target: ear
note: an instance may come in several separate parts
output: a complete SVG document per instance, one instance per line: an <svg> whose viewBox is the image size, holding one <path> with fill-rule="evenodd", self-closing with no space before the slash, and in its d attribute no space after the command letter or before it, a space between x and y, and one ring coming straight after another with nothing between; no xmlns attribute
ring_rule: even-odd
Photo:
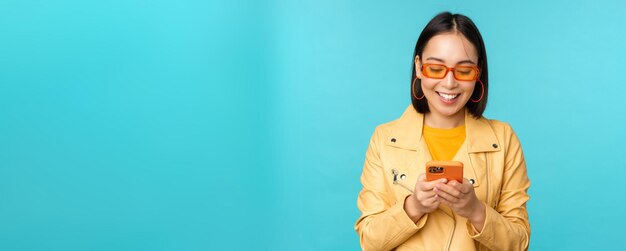
<svg viewBox="0 0 626 251"><path fill-rule="evenodd" d="M420 59L419 55L416 55L414 61L415 67L415 71L416 77L420 79L422 78L421 65Z"/></svg>

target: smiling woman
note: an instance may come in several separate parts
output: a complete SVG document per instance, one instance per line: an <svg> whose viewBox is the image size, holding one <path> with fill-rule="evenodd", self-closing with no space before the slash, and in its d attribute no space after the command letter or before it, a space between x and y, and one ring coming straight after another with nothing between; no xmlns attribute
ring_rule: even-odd
<svg viewBox="0 0 626 251"><path fill-rule="evenodd" d="M362 214L355 225L363 250L528 250L530 231L526 204L529 199L527 192L530 185L520 142L510 126L500 121L486 119L482 115L486 107L488 92L488 73L485 46L479 31L470 19L462 15L445 12L434 17L423 30L415 46L411 88L412 105L407 108L401 118L377 127L371 139L361 177L362 187L357 203ZM453 161L462 167L463 182L443 178L432 180L425 177L426 165L430 160Z"/></svg>

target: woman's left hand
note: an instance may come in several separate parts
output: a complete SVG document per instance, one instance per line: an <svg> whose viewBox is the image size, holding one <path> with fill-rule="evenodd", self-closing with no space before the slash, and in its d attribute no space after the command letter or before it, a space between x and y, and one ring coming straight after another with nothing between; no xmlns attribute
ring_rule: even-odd
<svg viewBox="0 0 626 251"><path fill-rule="evenodd" d="M470 221L478 231L481 231L483 225L486 217L485 206L477 197L472 184L467 179L463 179L463 183L453 180L446 183L440 183L435 186L433 190L440 202L449 207L458 215L470 220Z"/></svg>

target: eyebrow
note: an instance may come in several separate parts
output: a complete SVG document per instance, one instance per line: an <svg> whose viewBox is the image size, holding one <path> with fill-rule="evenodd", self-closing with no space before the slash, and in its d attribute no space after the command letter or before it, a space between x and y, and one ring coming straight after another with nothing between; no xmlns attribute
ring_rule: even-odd
<svg viewBox="0 0 626 251"><path fill-rule="evenodd" d="M470 60L463 60L461 61L460 61L456 63L457 65L460 64L466 63L477 64ZM438 61L444 63L445 63L445 61L441 59L434 57L429 57L425 60L433 60Z"/></svg>

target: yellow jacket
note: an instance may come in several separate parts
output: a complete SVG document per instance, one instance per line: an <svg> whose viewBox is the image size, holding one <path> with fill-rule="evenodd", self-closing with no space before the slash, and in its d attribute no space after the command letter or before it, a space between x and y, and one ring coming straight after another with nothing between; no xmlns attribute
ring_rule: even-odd
<svg viewBox="0 0 626 251"><path fill-rule="evenodd" d="M527 193L530 184L520 143L512 128L506 123L482 118L476 119L465 111L466 139L453 160L464 162L464 177L474 182L474 188L477 196L486 206L486 218L483 229L480 233L465 219L455 214L447 207L441 206L433 212L424 215L416 224L407 216L403 208L405 198L411 194L406 188L414 189L417 178L420 174L425 172L425 163L432 159L422 135L423 116L410 105L400 118L377 127L370 141L361 178L362 188L356 203L362 214L355 225L363 250L500 250L528 250L530 231L526 206L529 197Z"/></svg>

